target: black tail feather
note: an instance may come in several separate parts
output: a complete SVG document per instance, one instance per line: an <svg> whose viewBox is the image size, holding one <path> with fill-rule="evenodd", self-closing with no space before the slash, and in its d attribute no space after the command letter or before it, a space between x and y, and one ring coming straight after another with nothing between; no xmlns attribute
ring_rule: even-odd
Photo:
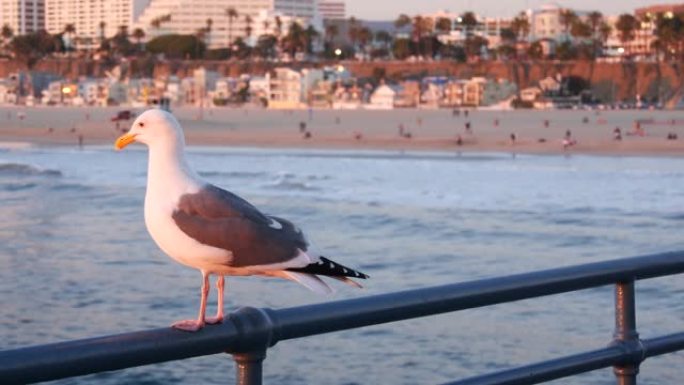
<svg viewBox="0 0 684 385"><path fill-rule="evenodd" d="M364 279L370 278L369 276L363 273L337 263L331 260L321 256L319 262L310 264L301 268L290 268L286 270L290 271L334 277L346 277Z"/></svg>

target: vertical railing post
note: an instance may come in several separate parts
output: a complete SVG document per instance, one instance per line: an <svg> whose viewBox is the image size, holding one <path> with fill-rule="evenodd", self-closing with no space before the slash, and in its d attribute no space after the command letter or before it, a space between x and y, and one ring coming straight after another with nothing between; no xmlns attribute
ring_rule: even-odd
<svg viewBox="0 0 684 385"><path fill-rule="evenodd" d="M262 385L263 380L262 369L262 363L266 356L266 350L258 351L246 353L237 353L232 355L236 363L236 385Z"/></svg>
<svg viewBox="0 0 684 385"><path fill-rule="evenodd" d="M272 346L277 342L277 323L274 319L273 312L269 309L260 309L249 307L243 307L234 312L229 315L229 319L238 331L240 335L240 341L227 352L232 355L236 365L236 385L262 385L263 379L263 362L266 357L267 349Z"/></svg>
<svg viewBox="0 0 684 385"><path fill-rule="evenodd" d="M621 345L633 352L636 352L631 359L622 364L614 366L614 372L618 385L636 385L636 378L639 368L639 364L643 359L643 352L636 327L636 316L634 280L616 283L615 292L615 326L614 339L613 343Z"/></svg>

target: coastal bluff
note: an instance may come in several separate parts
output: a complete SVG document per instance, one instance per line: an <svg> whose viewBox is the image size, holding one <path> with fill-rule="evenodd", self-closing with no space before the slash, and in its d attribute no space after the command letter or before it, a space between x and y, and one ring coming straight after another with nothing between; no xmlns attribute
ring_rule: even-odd
<svg viewBox="0 0 684 385"><path fill-rule="evenodd" d="M344 64L355 77L382 77L390 79L413 78L423 76L453 76L467 78L474 76L484 76L508 79L523 88L536 85L538 81L549 76L576 76L588 82L595 96L604 101L609 102L633 99L639 94L643 100L663 100L669 108L679 107L684 96L684 76L681 63L671 62L629 62L615 63L584 61L523 61L463 63L448 61L413 62L405 61L379 61L375 62L343 61L280 63L257 61L224 61L156 60L148 57L116 62L109 62L75 58L46 59L37 63L31 70L49 72L68 78L76 78L80 76L101 77L117 65L121 67L123 76L144 77L189 76L194 69L201 67L216 71L226 76L236 76L242 74L262 74L276 67L287 66L294 69ZM27 69L24 63L11 60L0 60L0 78Z"/></svg>

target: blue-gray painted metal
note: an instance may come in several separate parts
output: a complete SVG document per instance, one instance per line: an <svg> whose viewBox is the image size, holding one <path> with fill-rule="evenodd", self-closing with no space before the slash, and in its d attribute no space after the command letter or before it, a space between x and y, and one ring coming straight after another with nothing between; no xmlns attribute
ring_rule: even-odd
<svg viewBox="0 0 684 385"><path fill-rule="evenodd" d="M523 385L536 384L590 371L621 364L627 359L636 355L642 355L646 358L669 353L684 349L684 332L651 339L642 340L640 350L632 350L622 345L614 345L601 349L563 357L519 367L448 383L442 385ZM631 347L636 348L638 344Z"/></svg>
<svg viewBox="0 0 684 385"><path fill-rule="evenodd" d="M209 326L196 333L187 333L166 328L10 350L0 351L0 384L36 382L225 352L236 354L259 354L280 341L331 332L449 312L594 287L620 282L684 273L684 251L639 257L607 261L474 281L365 297L361 298L275 310L267 309L243 308L235 312L221 325ZM250 372L244 384L260 383L261 373L260 365L257 371ZM673 346L667 338L656 345L664 352ZM249 372L251 363L244 368Z"/></svg>

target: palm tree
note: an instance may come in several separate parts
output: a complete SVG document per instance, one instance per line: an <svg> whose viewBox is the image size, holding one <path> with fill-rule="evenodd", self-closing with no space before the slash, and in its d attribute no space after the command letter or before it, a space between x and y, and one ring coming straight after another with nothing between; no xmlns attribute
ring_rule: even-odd
<svg viewBox="0 0 684 385"><path fill-rule="evenodd" d="M232 28L233 20L237 18L238 17L238 13L234 7L229 7L226 11L227 21L228 25L227 29L228 35L228 47L230 47L231 46L233 42L232 37Z"/></svg>
<svg viewBox="0 0 684 385"><path fill-rule="evenodd" d="M603 22L604 24L602 13L597 11L591 11L587 16L587 22L590 27L591 31L592 44L593 48L594 54L598 54L598 44L600 40L601 42L600 35L600 27Z"/></svg>
<svg viewBox="0 0 684 385"><path fill-rule="evenodd" d="M287 35L282 39L282 43L286 51L290 52L291 58L294 60L298 51L302 51L306 44L304 30L300 24L293 21L290 25Z"/></svg>
<svg viewBox="0 0 684 385"><path fill-rule="evenodd" d="M142 51L142 40L145 36L145 31L140 28L136 28L133 32L132 36L135 38L139 47L139 50Z"/></svg>
<svg viewBox="0 0 684 385"><path fill-rule="evenodd" d="M526 41L530 31L530 23L526 13L521 11L511 22L511 29L515 34L517 39L522 41Z"/></svg>
<svg viewBox="0 0 684 385"><path fill-rule="evenodd" d="M13 36L13 31L11 27L7 24L4 24L2 28L0 35L2 36L3 42L3 47L7 45L9 41Z"/></svg>
<svg viewBox="0 0 684 385"><path fill-rule="evenodd" d="M372 41L373 37L373 33L372 32L368 27L363 27L359 29L358 36L358 40L361 51L365 54L367 44Z"/></svg>
<svg viewBox="0 0 684 385"><path fill-rule="evenodd" d="M389 52L389 48L390 44L392 41L392 37L390 33L384 30L380 30L375 33L375 40L380 42L383 43L384 48Z"/></svg>
<svg viewBox="0 0 684 385"><path fill-rule="evenodd" d="M211 38L211 33L213 24L213 20L212 18L208 18L207 17L206 22L205 33L206 31L205 39L205 43L207 47L209 47Z"/></svg>
<svg viewBox="0 0 684 385"><path fill-rule="evenodd" d="M435 29L440 32L445 34L450 32L452 28L452 23L450 19L442 17L439 17L435 23Z"/></svg>
<svg viewBox="0 0 684 385"><path fill-rule="evenodd" d="M277 39L279 40L281 38L282 32L282 25L283 27L282 19L279 17L281 16L276 16L275 19L275 32L274 30Z"/></svg>
<svg viewBox="0 0 684 385"><path fill-rule="evenodd" d="M619 33L619 38L622 43L625 44L634 40L635 36L635 32L638 26L638 20L633 15L625 13L620 15L615 25L615 27Z"/></svg>
<svg viewBox="0 0 684 385"><path fill-rule="evenodd" d="M560 22L564 29L564 33L566 40L569 40L570 32L571 27L578 18L574 11L567 9L563 9L560 13Z"/></svg>
<svg viewBox="0 0 684 385"><path fill-rule="evenodd" d="M252 26L253 20L250 15L246 14L244 18L245 26L245 32L246 40L249 41L251 37L253 29Z"/></svg>
<svg viewBox="0 0 684 385"><path fill-rule="evenodd" d="M73 49L73 35L76 31L75 25L73 23L69 23L65 25L64 30L63 32L68 35L69 39L69 43L67 47L67 51L69 51Z"/></svg>
<svg viewBox="0 0 684 385"><path fill-rule="evenodd" d="M411 19L408 15L404 14L400 14L396 20L394 21L394 25L396 29L401 29L411 24Z"/></svg>
<svg viewBox="0 0 684 385"><path fill-rule="evenodd" d="M313 42L316 38L320 36L320 33L312 26L314 25L310 25L305 29L304 34L305 46L307 54L312 54L313 50Z"/></svg>
<svg viewBox="0 0 684 385"><path fill-rule="evenodd" d="M105 21L101 21L99 24L100 36L100 44L102 44L105 40L106 36L105 38L106 23Z"/></svg>
<svg viewBox="0 0 684 385"><path fill-rule="evenodd" d="M348 21L348 36L352 44L354 51L356 51L357 45L359 38L360 25L359 24L357 19L353 16L351 16Z"/></svg>

